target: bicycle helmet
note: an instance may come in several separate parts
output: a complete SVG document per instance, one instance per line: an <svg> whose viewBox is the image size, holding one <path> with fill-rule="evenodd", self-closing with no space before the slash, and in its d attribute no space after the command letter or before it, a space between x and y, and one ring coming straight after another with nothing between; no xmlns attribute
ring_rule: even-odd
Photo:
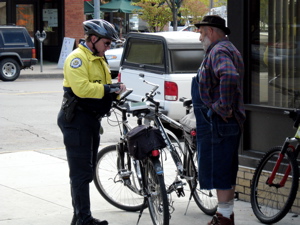
<svg viewBox="0 0 300 225"><path fill-rule="evenodd" d="M115 41L119 39L118 35L115 29L112 24L102 19L91 19L93 20L88 20L84 22L83 23L85 35L94 35L100 38L106 38Z"/></svg>

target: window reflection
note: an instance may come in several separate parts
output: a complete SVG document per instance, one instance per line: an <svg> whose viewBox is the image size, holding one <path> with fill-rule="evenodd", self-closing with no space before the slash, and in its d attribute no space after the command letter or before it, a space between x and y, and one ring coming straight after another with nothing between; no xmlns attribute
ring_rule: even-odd
<svg viewBox="0 0 300 225"><path fill-rule="evenodd" d="M299 79L300 57L300 20L299 7L296 0L292 0L288 1L284 0L260 0L260 11L259 20L253 26L251 49L252 57L252 103L271 106L289 108L300 108L300 83ZM257 31L254 27L258 27Z"/></svg>
<svg viewBox="0 0 300 225"><path fill-rule="evenodd" d="M35 36L34 35L34 9L33 4L17 4L16 7L16 25L26 27L31 37Z"/></svg>
<svg viewBox="0 0 300 225"><path fill-rule="evenodd" d="M0 2L0 25L5 25L7 23L6 18L6 2Z"/></svg>

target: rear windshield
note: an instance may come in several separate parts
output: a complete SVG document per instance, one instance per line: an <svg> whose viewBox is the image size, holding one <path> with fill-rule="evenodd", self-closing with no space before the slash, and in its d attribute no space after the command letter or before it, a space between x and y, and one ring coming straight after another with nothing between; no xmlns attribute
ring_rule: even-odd
<svg viewBox="0 0 300 225"><path fill-rule="evenodd" d="M199 68L202 61L204 55L204 51L199 49L191 49L187 50L172 50L170 51L171 59L172 70L174 73L193 72L197 72L198 68Z"/></svg>
<svg viewBox="0 0 300 225"><path fill-rule="evenodd" d="M124 65L129 66L133 68L143 69L147 71L157 72L184 73L196 73L203 59L204 53L203 49L189 45L185 49L183 45L178 44L178 48L173 46L171 49L168 49L168 53L165 52L166 47L164 42L159 40L147 40L135 39L131 38L126 47L126 51L124 59Z"/></svg>
<svg viewBox="0 0 300 225"><path fill-rule="evenodd" d="M129 47L128 52L129 54L126 56L125 61L129 63L133 63L147 65L162 67L164 67L164 55L163 46L162 42L154 42L144 41L138 40L140 41L136 42L132 40Z"/></svg>
<svg viewBox="0 0 300 225"><path fill-rule="evenodd" d="M5 30L5 28L2 32L4 43L4 44L15 45L22 44L27 44L25 36L22 30Z"/></svg>

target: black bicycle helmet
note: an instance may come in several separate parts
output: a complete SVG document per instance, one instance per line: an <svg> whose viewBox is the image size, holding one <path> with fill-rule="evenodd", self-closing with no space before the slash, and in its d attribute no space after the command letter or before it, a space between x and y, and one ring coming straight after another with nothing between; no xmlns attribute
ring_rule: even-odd
<svg viewBox="0 0 300 225"><path fill-rule="evenodd" d="M118 35L115 29L112 24L102 19L91 19L93 20L88 20L84 22L83 23L85 35L94 35L99 37L100 38L106 38L115 41L119 39Z"/></svg>

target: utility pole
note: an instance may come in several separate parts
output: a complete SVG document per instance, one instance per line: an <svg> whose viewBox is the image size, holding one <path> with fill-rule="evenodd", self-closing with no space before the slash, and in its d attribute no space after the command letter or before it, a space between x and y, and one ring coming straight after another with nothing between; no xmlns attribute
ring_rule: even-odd
<svg viewBox="0 0 300 225"><path fill-rule="evenodd" d="M94 0L94 19L100 19L100 0Z"/></svg>
<svg viewBox="0 0 300 225"><path fill-rule="evenodd" d="M212 9L214 4L213 0L210 0L210 7L209 5L210 10L209 15L213 14L212 13L211 9Z"/></svg>

